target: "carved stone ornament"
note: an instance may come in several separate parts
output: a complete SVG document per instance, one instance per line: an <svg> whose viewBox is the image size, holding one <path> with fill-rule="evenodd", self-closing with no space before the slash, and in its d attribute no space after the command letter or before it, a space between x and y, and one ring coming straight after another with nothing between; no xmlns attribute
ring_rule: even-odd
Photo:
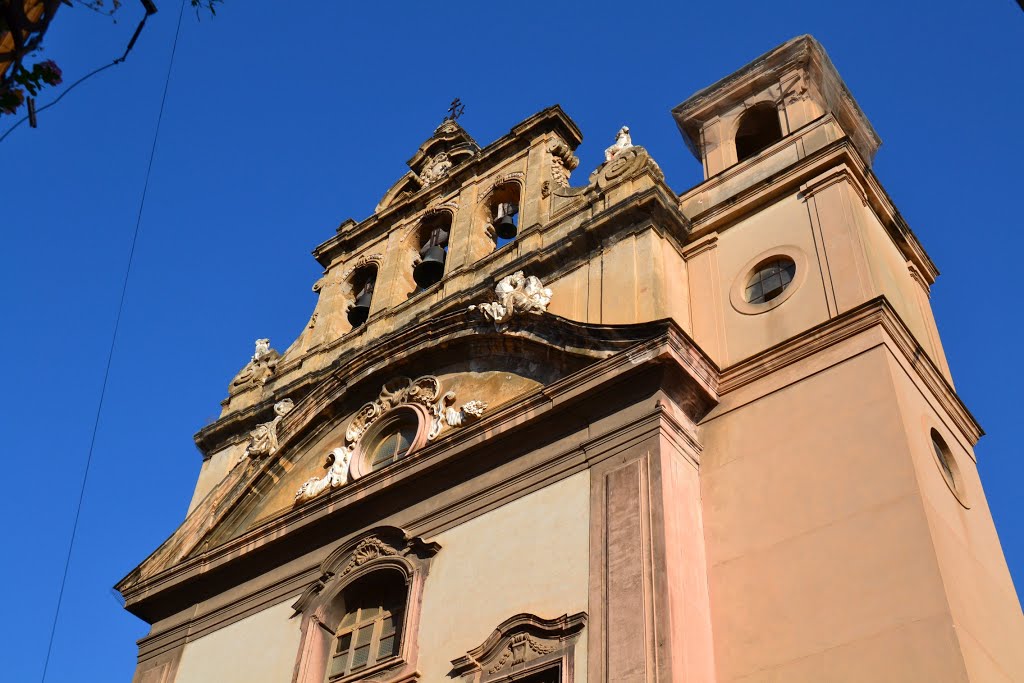
<svg viewBox="0 0 1024 683"><path fill-rule="evenodd" d="M353 273L357 270L366 266L374 265L379 268L383 260L383 254L376 254L362 255L354 262L344 270L340 279L341 282L348 282Z"/></svg>
<svg viewBox="0 0 1024 683"><path fill-rule="evenodd" d="M247 365L234 378L229 389L232 392L240 391L248 384L262 386L274 372L280 357L279 353L270 347L270 339L256 339L254 354Z"/></svg>
<svg viewBox="0 0 1024 683"><path fill-rule="evenodd" d="M552 290L543 286L542 282L535 276L525 276L523 271L518 271L499 281L495 288L496 301L478 305L471 305L468 310L472 312L478 310L487 318L499 326L509 321L517 314L536 313L545 313L552 297Z"/></svg>
<svg viewBox="0 0 1024 683"><path fill-rule="evenodd" d="M573 170L578 167L580 162L578 157L573 154L567 143L557 137L548 144L548 150L551 155L551 169L552 181L559 187L568 187L570 175Z"/></svg>
<svg viewBox="0 0 1024 683"><path fill-rule="evenodd" d="M294 408L294 404L290 397L277 402L274 406L275 418L269 422L258 424L250 433L250 439L242 458L256 458L273 455L278 449L278 434L279 422Z"/></svg>
<svg viewBox="0 0 1024 683"><path fill-rule="evenodd" d="M457 409L453 407L456 397L454 391L443 392L440 380L433 376L424 376L414 380L404 377L397 377L384 384L377 399L361 407L350 421L345 433L345 444L330 453L324 466L329 471L322 477L312 477L303 484L294 496L296 501L310 500L328 489L338 487L348 483L352 454L360 439L378 419L394 408L407 404L417 404L425 408L432 418L426 437L428 442L437 438L445 428L460 427L472 420L480 418L487 406L486 402L477 400L469 401Z"/></svg>
<svg viewBox="0 0 1024 683"><path fill-rule="evenodd" d="M453 163L446 152L441 152L436 155L427 159L423 167L423 171L420 175L420 179L425 187L430 185L445 177L453 166Z"/></svg>
<svg viewBox="0 0 1024 683"><path fill-rule="evenodd" d="M515 680L528 673L544 670L549 666L560 666L563 672L571 668L575 643L586 624L587 615L583 612L572 615L563 615L555 619L544 619L531 614L519 614L506 620L479 646L470 651L464 656L452 661L453 669L449 676L460 677L465 681Z"/></svg>
<svg viewBox="0 0 1024 683"><path fill-rule="evenodd" d="M617 154L626 149L633 147L628 126L623 126L618 131L614 144L605 150L605 162L611 161Z"/></svg>

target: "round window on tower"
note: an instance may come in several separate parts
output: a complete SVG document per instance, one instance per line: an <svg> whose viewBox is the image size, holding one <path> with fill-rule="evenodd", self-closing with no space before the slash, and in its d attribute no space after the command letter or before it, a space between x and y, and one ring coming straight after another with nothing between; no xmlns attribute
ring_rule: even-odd
<svg viewBox="0 0 1024 683"><path fill-rule="evenodd" d="M968 503L962 483L960 471L954 456L943 438L936 429L932 428L929 433L932 452L940 473L947 486L964 508L969 508Z"/></svg>
<svg viewBox="0 0 1024 683"><path fill-rule="evenodd" d="M788 299L800 286L808 270L807 258L802 250L792 245L785 245L763 252L745 264L734 281L730 293L730 302L735 310L743 314L751 315L763 313L774 309Z"/></svg>
<svg viewBox="0 0 1024 683"><path fill-rule="evenodd" d="M796 264L791 258L784 256L772 257L766 262L761 264L749 278L745 291L745 300L751 304L761 304L766 303L780 296L792 283L796 273Z"/></svg>

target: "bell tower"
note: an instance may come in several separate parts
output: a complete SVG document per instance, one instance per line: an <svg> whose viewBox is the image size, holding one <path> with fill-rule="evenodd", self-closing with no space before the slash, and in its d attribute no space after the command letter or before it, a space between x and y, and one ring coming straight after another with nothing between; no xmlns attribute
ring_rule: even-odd
<svg viewBox="0 0 1024 683"><path fill-rule="evenodd" d="M818 42L806 35L791 40L687 99L672 112L686 144L704 166L704 182L680 194L680 205L692 225L685 252L693 338L720 366L720 402L701 422L700 483L717 681L923 680L990 681L1024 676L1024 660L1015 644L1024 641L1024 621L979 480L973 448L983 432L955 392L931 310L929 289L939 272L870 168L880 140Z"/></svg>

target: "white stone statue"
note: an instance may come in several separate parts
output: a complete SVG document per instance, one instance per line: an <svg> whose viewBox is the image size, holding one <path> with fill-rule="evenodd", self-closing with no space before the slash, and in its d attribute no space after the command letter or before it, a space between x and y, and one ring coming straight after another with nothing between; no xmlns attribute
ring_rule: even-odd
<svg viewBox="0 0 1024 683"><path fill-rule="evenodd" d="M496 301L468 307L470 311L478 310L497 325L504 323L513 318L516 314L545 312L552 296L552 291L544 286L536 276L525 276L522 270L500 280L495 289Z"/></svg>
<svg viewBox="0 0 1024 683"><path fill-rule="evenodd" d="M263 360L271 354L270 341L268 337L263 339L257 339L255 342L255 351L250 362L257 363Z"/></svg>
<svg viewBox="0 0 1024 683"><path fill-rule="evenodd" d="M628 126L624 126L619 129L614 144L605 150L605 162L611 161L614 156L623 150L633 147Z"/></svg>
<svg viewBox="0 0 1024 683"><path fill-rule="evenodd" d="M278 449L279 445L277 432L281 421L295 406L290 397L277 402L274 406L275 418L269 422L258 424L250 433L250 441L241 459L254 458L273 455Z"/></svg>
<svg viewBox="0 0 1024 683"><path fill-rule="evenodd" d="M229 388L229 392L240 391L249 383L262 386L274 372L280 356L277 351L271 348L269 339L264 338L255 340L255 350L254 354L246 365L233 380Z"/></svg>
<svg viewBox="0 0 1024 683"><path fill-rule="evenodd" d="M295 495L295 501L308 500L314 498L326 490L344 485L348 482L348 473L352 453L350 449L345 447L340 447L334 449L327 457L325 464L328 472L322 477L312 477L303 484Z"/></svg>

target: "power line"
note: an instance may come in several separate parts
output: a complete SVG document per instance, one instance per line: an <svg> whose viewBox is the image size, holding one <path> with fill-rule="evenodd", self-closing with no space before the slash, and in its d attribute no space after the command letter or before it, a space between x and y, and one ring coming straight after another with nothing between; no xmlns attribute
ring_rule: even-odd
<svg viewBox="0 0 1024 683"><path fill-rule="evenodd" d="M137 242L163 114L169 88L169 84L181 27L183 12L186 0L182 0L175 34L157 120L134 230L115 321L91 437L70 540L62 577L41 680L45 682L69 568L78 527L90 466L92 461L97 432L108 382L117 335L122 315L127 288Z"/></svg>

